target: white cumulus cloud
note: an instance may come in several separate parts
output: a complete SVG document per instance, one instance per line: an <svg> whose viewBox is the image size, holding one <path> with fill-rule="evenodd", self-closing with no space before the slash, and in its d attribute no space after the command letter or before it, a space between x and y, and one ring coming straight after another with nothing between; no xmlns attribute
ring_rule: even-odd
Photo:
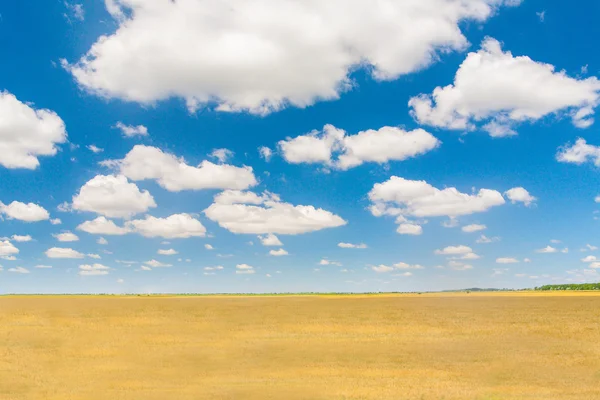
<svg viewBox="0 0 600 400"><path fill-rule="evenodd" d="M124 235L130 232L129 230L123 227L118 226L111 220L109 220L105 217L101 216L93 220L84 222L77 227L77 229L91 234L106 235Z"/></svg>
<svg viewBox="0 0 600 400"><path fill-rule="evenodd" d="M109 272L110 268L101 264L96 264L88 265L90 264L86 264L84 265L80 265L79 268L79 275L84 276L94 276L107 275Z"/></svg>
<svg viewBox="0 0 600 400"><path fill-rule="evenodd" d="M515 259L517 258L507 257L496 258L496 263L501 264L506 264L519 263L519 260Z"/></svg>
<svg viewBox="0 0 600 400"><path fill-rule="evenodd" d="M137 145L121 160L112 160L102 161L102 165L118 169L121 174L134 181L154 180L162 187L173 192L185 190L220 189L246 189L257 184L252 168L246 166L240 167L224 164L217 164L204 160L196 167L187 164L183 158L164 152L160 149L152 146Z"/></svg>
<svg viewBox="0 0 600 400"><path fill-rule="evenodd" d="M63 242L71 242L78 241L79 237L71 232L66 231L68 232L64 232L57 234L53 234L53 235L58 241Z"/></svg>
<svg viewBox="0 0 600 400"><path fill-rule="evenodd" d="M269 251L269 255L274 256L285 256L289 254L287 251L282 248L281 249L275 250L271 250Z"/></svg>
<svg viewBox="0 0 600 400"><path fill-rule="evenodd" d="M70 248L60 248L55 247L48 249L45 253L48 258L56 258L73 259L77 259L84 258L85 255L77 251Z"/></svg>
<svg viewBox="0 0 600 400"><path fill-rule="evenodd" d="M420 123L449 129L470 130L481 127L494 137L517 135L513 127L521 121L536 121L548 115L563 113L570 115L574 125L581 128L589 127L594 121L592 116L600 98L600 81L594 77L579 80L568 76L564 71L557 72L553 65L537 62L526 56L513 56L511 52L502 50L501 44L493 38L485 38L479 51L469 53L457 72L453 84L443 87L437 87L431 95L422 94L408 101L413 115Z"/></svg>
<svg viewBox="0 0 600 400"><path fill-rule="evenodd" d="M268 234L263 236L259 235L258 237L261 242L263 246L283 246L283 244L277 236L273 234Z"/></svg>
<svg viewBox="0 0 600 400"><path fill-rule="evenodd" d="M54 156L58 150L57 144L65 143L67 139L67 134L64 122L55 112L47 109L35 109L32 105L20 101L12 94L6 91L0 91L0 165L10 169L36 169L39 165L38 156Z"/></svg>
<svg viewBox="0 0 600 400"><path fill-rule="evenodd" d="M337 128L332 125L325 125L322 132L314 131L308 134L280 141L278 145L286 161L293 164L306 163L319 163L337 169L346 170L360 165L366 162L385 163L392 161L400 161L426 153L439 146L440 141L424 130L418 129L408 132L396 127L384 127L378 130L369 130L360 132L354 135L347 135L345 131Z"/></svg>
<svg viewBox="0 0 600 400"><path fill-rule="evenodd" d="M462 231L464 232L471 233L481 231L486 229L487 228L486 225L478 224L472 224L470 225L469 225L462 227Z"/></svg>
<svg viewBox="0 0 600 400"><path fill-rule="evenodd" d="M346 225L346 221L340 217L328 211L313 206L297 205L281 202L278 196L267 192L261 196L229 196L226 192L216 196L213 204L204 210L204 214L211 220L216 222L222 227L234 233L257 234L286 234L293 235Z"/></svg>
<svg viewBox="0 0 600 400"><path fill-rule="evenodd" d="M165 218L159 218L148 215L144 219L140 219L129 221L126 224L130 231L134 231L145 237L153 238L154 237L160 237L168 239L198 237L202 237L206 236L206 229L199 220L195 219L192 215L184 213L179 214L174 214Z"/></svg>
<svg viewBox="0 0 600 400"><path fill-rule="evenodd" d="M536 201L536 197L532 196L527 190L522 187L517 187L509 190L504 193L509 200L514 204L520 202L524 204L524 205L528 207Z"/></svg>
<svg viewBox="0 0 600 400"><path fill-rule="evenodd" d="M15 219L27 222L36 222L44 220L48 220L50 216L47 210L37 204L31 203L23 203L18 201L14 201L7 205L0 202L0 212L7 216L10 219Z"/></svg>
<svg viewBox="0 0 600 400"><path fill-rule="evenodd" d="M157 206L152 195L146 190L140 191L136 184L129 182L125 176L121 175L97 175L86 183L80 190L78 194L73 197L72 206L74 210L93 212L111 218L129 218L139 213L145 212L149 209Z"/></svg>

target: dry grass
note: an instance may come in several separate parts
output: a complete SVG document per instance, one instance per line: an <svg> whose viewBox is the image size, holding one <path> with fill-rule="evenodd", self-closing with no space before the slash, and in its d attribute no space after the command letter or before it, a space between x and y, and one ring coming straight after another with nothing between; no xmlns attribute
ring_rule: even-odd
<svg viewBox="0 0 600 400"><path fill-rule="evenodd" d="M261 297L0 297L0 400L128 399L159 400L238 399L244 400L431 399L459 400L472 399L600 399L600 296L591 294L447 294L445 295Z"/></svg>

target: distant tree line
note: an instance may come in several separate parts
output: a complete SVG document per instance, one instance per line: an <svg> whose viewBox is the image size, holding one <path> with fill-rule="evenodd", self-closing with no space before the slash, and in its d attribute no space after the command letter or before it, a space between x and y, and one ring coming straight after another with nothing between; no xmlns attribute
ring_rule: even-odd
<svg viewBox="0 0 600 400"><path fill-rule="evenodd" d="M542 286L534 288L535 290L544 291L575 290L582 291L587 291L600 290L600 283L586 283L582 284L569 284L547 285Z"/></svg>

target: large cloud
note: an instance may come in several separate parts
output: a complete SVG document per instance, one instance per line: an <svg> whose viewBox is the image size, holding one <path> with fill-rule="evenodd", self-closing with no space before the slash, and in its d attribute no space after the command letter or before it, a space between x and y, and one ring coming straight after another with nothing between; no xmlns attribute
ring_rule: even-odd
<svg viewBox="0 0 600 400"><path fill-rule="evenodd" d="M295 235L345 225L346 221L340 217L328 211L312 206L299 205L295 206L288 203L281 202L278 196L267 192L260 197L249 193L236 192L232 194L227 191L216 196L214 203L203 212L210 219L216 222L222 227L234 233L257 234L284 234Z"/></svg>
<svg viewBox="0 0 600 400"><path fill-rule="evenodd" d="M31 203L23 203L18 201L14 201L7 205L0 202L0 212L4 214L11 219L15 219L27 222L36 222L44 220L48 220L50 216L47 210L37 204Z"/></svg>
<svg viewBox="0 0 600 400"><path fill-rule="evenodd" d="M54 156L58 150L56 145L67 141L67 135L64 122L55 112L45 109L35 109L31 106L18 100L13 94L5 91L0 91L0 165L13 169L19 168L36 169L39 165L38 156Z"/></svg>
<svg viewBox="0 0 600 400"><path fill-rule="evenodd" d="M218 189L244 189L258 184L251 167L240 167L224 164L215 164L208 161L202 161L198 167L188 165L183 158L179 158L152 146L137 145L121 160L111 160L102 162L103 165L117 168L121 174L134 181L147 180L156 180L161 187L173 192L185 190Z"/></svg>
<svg viewBox="0 0 600 400"><path fill-rule="evenodd" d="M97 175L85 184L80 190L78 194L73 197L73 202L72 207L74 210L94 212L98 214L113 218L129 218L139 213L145 212L150 208L157 206L151 194L146 190L142 191L133 183L128 182L126 177L122 175Z"/></svg>
<svg viewBox="0 0 600 400"><path fill-rule="evenodd" d="M471 130L481 125L492 136L508 136L517 134L512 128L516 123L524 121L535 121L547 115L562 112L568 113L577 127L584 128L590 126L593 122L594 109L600 100L600 81L594 77L581 80L569 77L562 71L556 72L554 66L534 61L526 56L514 56L509 52L503 52L499 41L487 37L483 42L481 50L469 54L456 73L454 83L444 87L437 87L431 95L420 95L411 99L409 105L412 109L413 115L420 123L450 129Z"/></svg>
<svg viewBox="0 0 600 400"><path fill-rule="evenodd" d="M325 125L322 132L314 131L305 135L280 141L278 145L286 161L290 163L320 163L327 166L343 170L358 166L366 162L385 163L391 161L400 161L426 153L440 145L440 141L424 130L418 129L408 132L396 127L385 126L378 130L370 130L362 131L354 135L347 135L346 132L331 125Z"/></svg>
<svg viewBox="0 0 600 400"><path fill-rule="evenodd" d="M413 217L418 218L447 216L451 218L486 211L493 207L504 204L505 200L500 192L488 189L480 189L477 193L471 194L462 193L452 187L440 190L424 181L415 181L393 176L388 181L376 184L368 194L372 204L370 208L372 214L379 217L385 215L396 216L399 226L398 233L405 234L421 234L420 226L413 222L408 221L406 217Z"/></svg>
<svg viewBox="0 0 600 400"><path fill-rule="evenodd" d="M425 67L437 60L438 54L465 49L468 44L458 25L465 20L485 21L494 11L495 7L505 4L518 4L521 0L422 0L418 1L320 0L295 1L291 0L106 0L107 8L119 23L119 27L114 34L101 37L74 66L62 61L82 87L103 97L114 97L142 103L151 103L172 97L184 98L190 111L214 101L220 111L248 110L254 113L266 113L280 109L288 104L303 107L324 99L335 99L355 84L349 78L350 71L363 66L376 80L390 80Z"/></svg>

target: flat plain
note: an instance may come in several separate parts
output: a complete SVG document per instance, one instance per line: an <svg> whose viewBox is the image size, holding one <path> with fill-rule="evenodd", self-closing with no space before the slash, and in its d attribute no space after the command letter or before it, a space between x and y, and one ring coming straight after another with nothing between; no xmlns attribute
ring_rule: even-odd
<svg viewBox="0 0 600 400"><path fill-rule="evenodd" d="M0 400L100 400L177 400L220 399L260 400L272 399L341 400L358 399L387 400L410 399L478 400L517 399L600 399L600 295L593 293L459 293L408 295L288 296L173 296L0 296Z"/></svg>

